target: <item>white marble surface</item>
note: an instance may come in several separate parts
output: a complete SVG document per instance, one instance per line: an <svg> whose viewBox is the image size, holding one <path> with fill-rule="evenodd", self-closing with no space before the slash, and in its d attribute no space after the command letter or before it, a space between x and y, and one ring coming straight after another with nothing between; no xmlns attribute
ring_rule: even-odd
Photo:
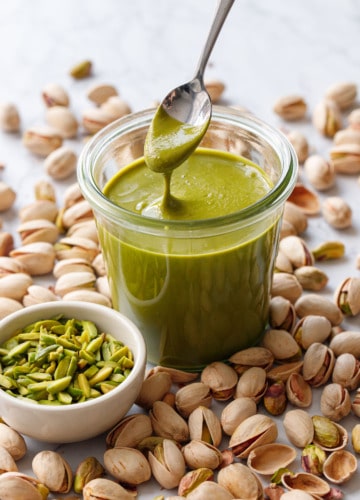
<svg viewBox="0 0 360 500"><path fill-rule="evenodd" d="M31 124L44 122L44 107L40 98L41 89L47 82L58 82L67 89L71 97L71 107L79 117L83 109L89 105L85 96L86 89L94 82L113 83L135 111L149 106L176 85L191 78L206 36L214 11L215 1L193 0L66 0L50 2L46 0L3 0L0 4L0 102L11 101L17 105L21 113L22 131ZM329 85L341 81L353 81L360 87L360 29L360 13L358 0L324 0L284 2L280 0L237 0L231 12L211 57L206 75L207 79L221 79L226 85L223 102L245 107L270 123L288 130L297 128L306 134L312 150L327 156L331 142L321 137L311 126L311 112ZM330 275L329 283L323 294L331 296L340 280L346 276L360 276L354 261L359 252L360 217L359 204L360 186L356 176L338 176L336 185L329 191L320 195L322 199L330 195L343 195L352 207L354 215L352 228L341 231L332 230L320 216L313 217L305 237L311 245L327 239L342 239L346 245L346 255L340 262L323 264L322 268ZM12 135L0 133L0 162L6 166L0 178L14 187L17 192L17 200L13 209L2 215L5 230L16 233L18 209L33 200L33 187L36 180L46 178L42 161L25 150L21 143L21 134ZM303 95L309 106L308 118L297 124L284 124L272 111L273 102L280 96L294 93ZM102 436L89 442L57 447L75 468L80 459L92 454L102 459L104 440ZM93 60L94 70L91 80L74 81L68 76L69 67L86 58ZM31 460L36 451L50 446L29 440L29 453L18 465L24 471L31 471ZM341 488L349 500L357 499L360 481L358 472L355 478ZM139 499L152 499L161 490L154 482L139 487ZM75 177L55 183L60 198L65 187L75 181ZM345 322L344 327L360 328L359 317ZM360 421L351 415L343 423L349 429ZM81 141L67 141L80 151ZM318 411L317 401L309 411L313 414ZM280 441L284 434L279 419Z"/></svg>

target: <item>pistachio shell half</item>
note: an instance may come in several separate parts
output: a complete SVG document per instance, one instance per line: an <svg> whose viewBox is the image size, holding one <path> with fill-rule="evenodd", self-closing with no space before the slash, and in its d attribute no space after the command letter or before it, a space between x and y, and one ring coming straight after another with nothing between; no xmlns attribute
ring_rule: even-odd
<svg viewBox="0 0 360 500"><path fill-rule="evenodd" d="M255 472L262 475L273 475L278 469L287 467L289 465L295 460L297 453L293 447L284 444L276 443L272 443L266 445L260 446L251 451L247 459L247 464L250 469Z"/></svg>

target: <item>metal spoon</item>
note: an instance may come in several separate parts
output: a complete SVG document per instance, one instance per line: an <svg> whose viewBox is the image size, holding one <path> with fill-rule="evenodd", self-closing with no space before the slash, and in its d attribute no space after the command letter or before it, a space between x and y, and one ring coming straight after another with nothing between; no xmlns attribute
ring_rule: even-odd
<svg viewBox="0 0 360 500"><path fill-rule="evenodd" d="M145 159L149 168L157 172L170 175L172 170L179 166L197 147L205 133L210 122L212 110L212 105L210 97L205 87L203 76L210 55L225 20L235 0L220 0L201 56L193 79L169 92L160 105L154 117L145 141Z"/></svg>

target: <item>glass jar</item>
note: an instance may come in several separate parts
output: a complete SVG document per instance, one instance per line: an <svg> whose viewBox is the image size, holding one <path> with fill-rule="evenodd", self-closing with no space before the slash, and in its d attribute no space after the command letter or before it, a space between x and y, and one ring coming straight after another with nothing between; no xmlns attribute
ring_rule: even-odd
<svg viewBox="0 0 360 500"><path fill-rule="evenodd" d="M179 369L200 370L209 363L228 359L234 352L257 344L267 325L273 269L277 251L284 203L292 190L297 176L297 160L293 148L283 134L253 116L228 107L214 106L210 125L201 146L244 156L262 168L272 182L273 188L259 201L237 212L209 219L190 221L155 219L131 212L115 204L104 195L104 187L116 173L143 155L145 137L154 113L152 109L129 115L109 125L93 137L85 146L79 160L78 177L81 190L93 209L107 271L114 307L130 318L140 329L147 345L148 361Z"/></svg>

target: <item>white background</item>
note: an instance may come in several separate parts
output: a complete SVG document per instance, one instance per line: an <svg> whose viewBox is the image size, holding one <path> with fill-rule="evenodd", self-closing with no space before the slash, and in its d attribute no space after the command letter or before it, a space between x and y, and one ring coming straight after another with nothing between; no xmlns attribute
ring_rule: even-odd
<svg viewBox="0 0 360 500"><path fill-rule="evenodd" d="M17 210L34 199L33 187L36 180L46 178L42 160L30 154L21 144L21 134L28 126L44 123L44 107L40 95L44 85L52 81L63 85L70 94L72 108L80 120L82 110L92 105L86 99L86 89L93 83L112 83L135 112L151 106L175 86L192 78L216 5L215 0L60 0L51 1L1 0L0 5L0 102L11 101L17 105L21 115L22 129L20 134L0 134L0 161L7 167L0 174L0 179L10 184L17 191L17 200L12 210L2 215L4 229L13 233L17 244L16 228L18 224ZM222 103L243 106L264 120L287 131L294 129L302 131L308 139L312 151L328 157L331 141L320 136L311 125L312 111L330 85L343 81L352 81L360 87L360 3L356 0L302 0L285 1L237 0L230 14L211 57L206 74L206 79L220 79L226 86ZM331 297L338 283L347 276L360 276L354 261L359 252L360 216L359 206L360 185L356 176L338 176L335 187L319 196L341 195L353 208L353 223L351 228L339 231L330 228L320 216L314 216L304 237L310 246L329 239L342 240L346 246L346 256L339 262L324 263L320 266L329 274L329 282L322 294ZM271 111L277 97L294 93L302 95L308 104L309 109L306 119L296 124L285 124ZM92 441L58 448L75 468L80 459L90 455L97 455L101 460L104 449L104 436ZM69 75L69 68L84 59L93 61L93 77L75 82ZM50 445L29 441L29 454L18 464L22 471L30 471L31 459L35 452ZM347 499L356 500L360 482L358 476L342 488ZM154 482L140 487L139 498L152 499L160 490ZM55 183L61 204L61 196L66 186L76 180L75 175L65 181ZM359 329L359 317L344 322L344 328ZM82 138L66 142L80 152L82 145ZM349 416L343 423L349 430L359 420ZM283 437L282 423L279 419L280 441ZM309 411L313 414L317 411L316 403ZM45 281L51 283L50 275Z"/></svg>

